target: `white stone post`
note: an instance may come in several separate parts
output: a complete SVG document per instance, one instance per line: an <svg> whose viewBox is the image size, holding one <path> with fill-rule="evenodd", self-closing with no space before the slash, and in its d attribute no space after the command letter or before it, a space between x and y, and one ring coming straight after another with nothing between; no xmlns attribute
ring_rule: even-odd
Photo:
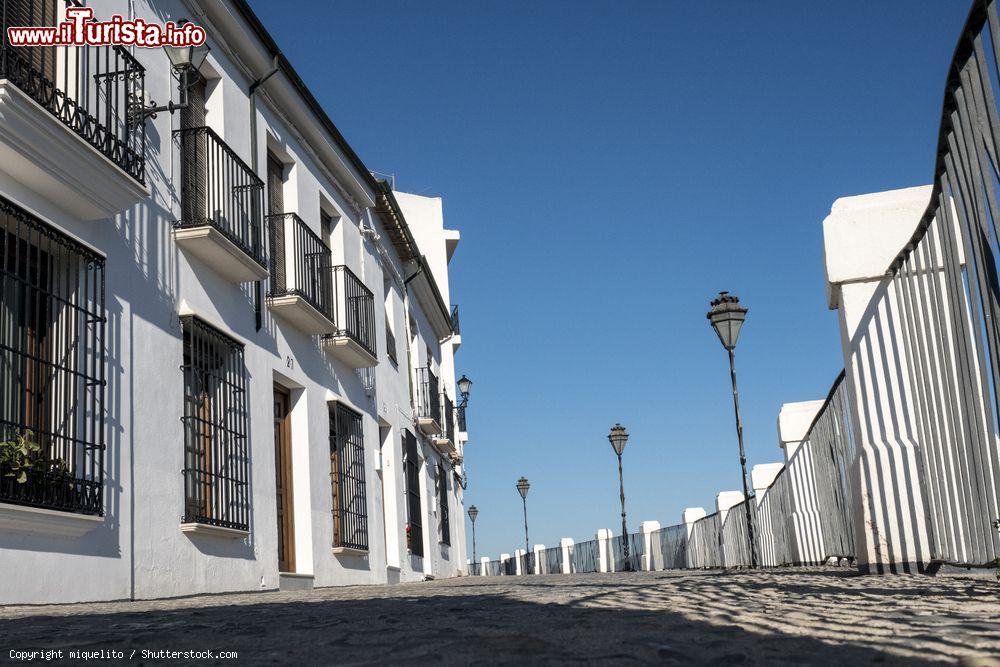
<svg viewBox="0 0 1000 667"><path fill-rule="evenodd" d="M824 404L823 400L810 401L782 404L778 418L779 443L784 452L786 473L789 477L791 492L791 513L788 519L788 534L792 536L796 565L818 565L823 559L823 538L819 512L815 473L811 448L801 447L810 427Z"/></svg>
<svg viewBox="0 0 1000 667"><path fill-rule="evenodd" d="M697 562L696 551L691 541L694 523L707 515L706 509L699 507L694 507L690 508L685 508L682 513L682 522L685 526L686 530L686 541L685 545L686 557L686 564L688 568L696 568L702 565Z"/></svg>
<svg viewBox="0 0 1000 667"><path fill-rule="evenodd" d="M614 572L610 541L613 534L610 529L599 529L596 533L596 539L598 544L599 564L598 562L599 572Z"/></svg>
<svg viewBox="0 0 1000 667"><path fill-rule="evenodd" d="M510 558L510 554L502 553L500 554L501 574L502 576L506 574L506 565Z"/></svg>
<svg viewBox="0 0 1000 667"><path fill-rule="evenodd" d="M571 551L574 545L574 540L571 538L562 538L560 541L560 545L562 552L562 573L567 574L572 573L572 558Z"/></svg>
<svg viewBox="0 0 1000 667"><path fill-rule="evenodd" d="M519 576L524 575L523 569L522 564L523 566L524 557L527 552L522 549L516 549L514 553L515 563L515 574Z"/></svg>
<svg viewBox="0 0 1000 667"><path fill-rule="evenodd" d="M654 563L652 549L652 535L661 528L659 521L644 521L640 523L640 530L643 536L644 544L644 552L642 558L642 562L641 566L643 571L652 571Z"/></svg>
<svg viewBox="0 0 1000 667"><path fill-rule="evenodd" d="M852 419L858 455L850 470L854 491L851 503L859 569L863 572L913 571L922 569L930 558L927 516L920 482L919 425L916 420L917 393L912 385L904 329L901 325L900 310L908 295L899 293L886 273L892 261L911 238L929 202L933 187L925 186L838 199L823 223L828 301L829 308L838 310L846 378L851 396ZM932 391L946 391L935 386Z"/></svg>
<svg viewBox="0 0 1000 667"><path fill-rule="evenodd" d="M543 544L537 544L533 546L534 559L533 568L533 573L537 575L542 573L542 559L544 556L544 552L546 548Z"/></svg>
<svg viewBox="0 0 1000 667"><path fill-rule="evenodd" d="M480 562L481 576L488 576L488 567L490 560L488 556L483 556L485 557L480 557Z"/></svg>

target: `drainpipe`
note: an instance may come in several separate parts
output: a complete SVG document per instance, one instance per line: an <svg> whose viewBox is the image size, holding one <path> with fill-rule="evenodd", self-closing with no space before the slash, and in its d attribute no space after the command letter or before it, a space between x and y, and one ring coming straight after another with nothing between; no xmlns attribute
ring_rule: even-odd
<svg viewBox="0 0 1000 667"><path fill-rule="evenodd" d="M262 84L279 71L280 53L275 55L272 61L272 68L265 74L250 85L248 91L250 115L251 168L254 174L258 174L257 116L256 93ZM255 281L255 321L256 331L260 331L262 327L262 281Z"/></svg>

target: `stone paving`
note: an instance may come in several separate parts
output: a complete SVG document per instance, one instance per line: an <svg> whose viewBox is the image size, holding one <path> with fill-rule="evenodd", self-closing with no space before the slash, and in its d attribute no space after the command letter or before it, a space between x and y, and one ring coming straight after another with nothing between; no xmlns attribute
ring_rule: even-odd
<svg viewBox="0 0 1000 667"><path fill-rule="evenodd" d="M931 664L1000 665L1000 587L990 573L937 575L859 576L848 570L815 568L755 572L676 572L467 578L383 587L328 588L313 591L235 594L166 600L0 609L0 661L9 661L11 650L52 649L97 651L117 648L136 665L145 650L237 651L238 660L200 659L197 664L269 663L322 664L614 663L773 665L778 664ZM144 664L167 664L168 660L146 659ZM174 664L194 661L181 655Z"/></svg>

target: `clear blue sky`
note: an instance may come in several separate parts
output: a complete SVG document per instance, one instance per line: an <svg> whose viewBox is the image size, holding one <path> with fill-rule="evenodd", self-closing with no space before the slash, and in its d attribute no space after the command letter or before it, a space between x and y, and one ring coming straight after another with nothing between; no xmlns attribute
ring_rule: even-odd
<svg viewBox="0 0 1000 667"><path fill-rule="evenodd" d="M740 487L725 354L704 317L710 300L721 288L736 292L751 309L737 357L749 464L781 461L775 423L782 402L823 398L843 364L835 314L825 306L821 222L837 197L930 182L946 68L970 3L964 0L815 2L439 2L427 1L325 2L253 0L253 7L370 169L396 174L399 189L444 197L446 223L461 230L462 242L452 265L452 300L461 304L463 339L457 366L473 379L466 503L478 505L478 554L495 556L524 544L516 478L528 476L531 542L554 546L564 536L590 540L598 527L620 527L616 463L605 434L616 420L629 427L625 475L630 531L647 518L676 524L684 506L713 507L716 492Z"/></svg>

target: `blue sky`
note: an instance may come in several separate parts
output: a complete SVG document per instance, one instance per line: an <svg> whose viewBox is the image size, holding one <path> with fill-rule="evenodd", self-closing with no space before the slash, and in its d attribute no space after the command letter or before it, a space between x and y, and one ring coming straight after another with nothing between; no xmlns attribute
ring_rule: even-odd
<svg viewBox="0 0 1000 667"><path fill-rule="evenodd" d="M447 224L460 229L463 239L452 265L452 299L461 304L463 339L457 366L472 378L467 504L478 505L478 554L495 557L523 545L520 499L513 484L523 474L533 483L528 498L531 542L555 546L561 536L590 540L597 528L620 526L616 462L605 435L616 420L629 428L625 475L630 531L647 518L676 524L684 506L714 507L715 494L740 486L726 356L704 317L710 299L722 288L736 292L751 310L737 352L749 464L781 461L775 423L782 402L823 398L843 364L835 314L825 307L821 221L839 196L924 184L932 175L942 92L952 51L969 6L967 1L741 2L325 2L252 0L253 7L370 169L396 174L399 189L443 197Z"/></svg>

